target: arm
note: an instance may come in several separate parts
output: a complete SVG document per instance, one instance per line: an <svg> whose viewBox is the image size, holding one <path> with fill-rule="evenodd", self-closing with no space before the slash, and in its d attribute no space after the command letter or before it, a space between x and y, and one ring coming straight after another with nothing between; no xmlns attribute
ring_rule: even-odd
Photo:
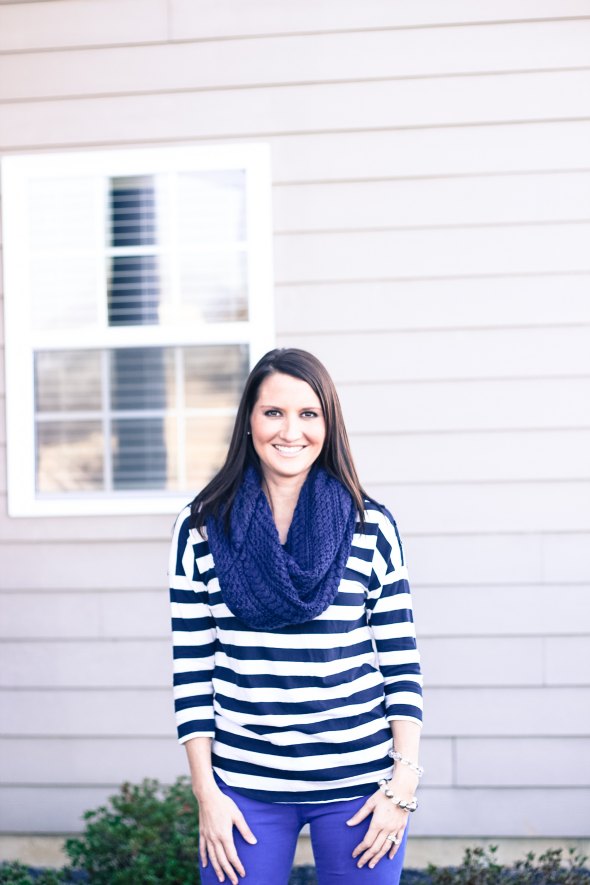
<svg viewBox="0 0 590 885"><path fill-rule="evenodd" d="M173 688L178 741L185 746L191 775L192 788L199 805L199 849L204 867L210 860L220 882L227 876L234 885L238 883L237 872L244 877L245 870L237 854L233 839L233 825L237 827L247 841L256 842L243 816L231 798L222 793L214 779L211 755L211 745L215 732L212 683L216 634L214 620L208 607L206 586L198 571L196 561L202 541L191 536L189 529L189 511L187 507L176 520L170 552L168 572L169 576L174 668ZM201 552L205 555L206 549L202 545Z"/></svg>
<svg viewBox="0 0 590 885"><path fill-rule="evenodd" d="M408 576L400 539L394 519L381 513L379 519L372 573L367 602L368 613L378 664L384 680L386 716L391 726L394 748L405 758L417 763L419 759L419 747L422 723L422 679L419 653L417 649ZM394 834L401 841L409 813L395 805L379 789L347 823L354 826L372 813L371 823L365 837L353 851L353 857L359 858L358 865L373 867L388 851L390 859L398 848L386 839L389 834ZM406 765L395 764L389 789L403 800L412 800L418 785L418 775Z"/></svg>
<svg viewBox="0 0 590 885"><path fill-rule="evenodd" d="M189 509L185 508L176 520L170 551L168 571L169 577L173 656L173 689L175 716L179 743L184 743L197 736L213 737L215 733L212 680L214 666L215 624L208 608L206 587L197 569L195 554L195 543L189 531Z"/></svg>

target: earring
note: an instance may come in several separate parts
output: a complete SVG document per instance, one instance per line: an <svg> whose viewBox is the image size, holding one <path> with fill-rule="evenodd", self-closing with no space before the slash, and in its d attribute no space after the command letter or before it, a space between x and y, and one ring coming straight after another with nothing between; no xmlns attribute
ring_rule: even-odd
<svg viewBox="0 0 590 885"><path fill-rule="evenodd" d="M247 431L247 435L251 435L251 431Z"/></svg>

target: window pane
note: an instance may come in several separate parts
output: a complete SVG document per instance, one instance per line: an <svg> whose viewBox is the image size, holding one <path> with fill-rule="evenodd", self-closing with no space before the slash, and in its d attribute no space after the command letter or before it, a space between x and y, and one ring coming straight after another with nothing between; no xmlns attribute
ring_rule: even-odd
<svg viewBox="0 0 590 885"><path fill-rule="evenodd" d="M111 351L110 363L111 406L114 411L167 409L175 407L175 389L174 350L170 348L125 348Z"/></svg>
<svg viewBox="0 0 590 885"><path fill-rule="evenodd" d="M74 253L64 254L57 253L32 255L29 264L32 325L34 329L66 329L81 326L92 326L97 323L99 297L102 272L101 265L95 254Z"/></svg>
<svg viewBox="0 0 590 885"><path fill-rule="evenodd" d="M110 179L110 218L111 246L116 247L127 247L153 245L157 240L155 184L154 176L134 176Z"/></svg>
<svg viewBox="0 0 590 885"><path fill-rule="evenodd" d="M178 174L178 237L182 246L189 244L193 246L203 242L231 243L244 241L246 237L245 202L245 174L243 170L223 170L206 172L189 172Z"/></svg>
<svg viewBox="0 0 590 885"><path fill-rule="evenodd" d="M219 251L184 253L178 256L180 290L183 306L183 315L196 321L205 322L244 321L248 318L247 264L245 252L223 250Z"/></svg>
<svg viewBox="0 0 590 885"><path fill-rule="evenodd" d="M185 402L187 408L237 408L242 389L248 374L249 362L247 345L224 345L222 346L207 346L185 349L184 358Z"/></svg>
<svg viewBox="0 0 590 885"><path fill-rule="evenodd" d="M159 319L160 293L159 259L153 255L113 257L109 260L108 274L108 306L109 326L158 324Z"/></svg>
<svg viewBox="0 0 590 885"><path fill-rule="evenodd" d="M72 252L94 250L101 242L101 191L97 184L97 177L76 178L31 179L28 186L30 247L33 252L55 250Z"/></svg>
<svg viewBox="0 0 590 885"><path fill-rule="evenodd" d="M189 490L195 493L203 487L221 467L225 459L232 429L234 422L234 416L205 416L197 418L189 418L186 422L187 481Z"/></svg>
<svg viewBox="0 0 590 885"><path fill-rule="evenodd" d="M100 410L102 405L101 388L101 355L99 351L78 351L50 352L35 353L35 388L37 412L60 412Z"/></svg>
<svg viewBox="0 0 590 885"><path fill-rule="evenodd" d="M175 422L170 427L164 418L139 418L137 419L115 419L112 424L113 434L113 484L115 489L137 490L142 489L175 489L177 482Z"/></svg>
<svg viewBox="0 0 590 885"><path fill-rule="evenodd" d="M101 422L93 421L36 422L36 456L37 465L36 485L38 492L70 492L97 491L103 489L103 436Z"/></svg>

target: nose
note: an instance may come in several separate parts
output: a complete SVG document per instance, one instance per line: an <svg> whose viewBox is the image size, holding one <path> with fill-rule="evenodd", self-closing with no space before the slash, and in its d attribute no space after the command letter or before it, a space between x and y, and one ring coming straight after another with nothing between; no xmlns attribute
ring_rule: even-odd
<svg viewBox="0 0 590 885"><path fill-rule="evenodd" d="M301 435L301 431L298 416L286 416L282 424L279 435L284 442L294 442L300 439Z"/></svg>

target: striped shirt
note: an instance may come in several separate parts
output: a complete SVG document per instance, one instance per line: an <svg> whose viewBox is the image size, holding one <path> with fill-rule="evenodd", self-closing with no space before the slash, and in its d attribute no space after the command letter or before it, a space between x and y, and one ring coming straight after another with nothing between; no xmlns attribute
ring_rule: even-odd
<svg viewBox="0 0 590 885"><path fill-rule="evenodd" d="M374 792L379 779L390 775L392 736L389 720L422 721L422 679L413 621L411 597L402 545L394 519L367 500L365 532L356 526L348 562L333 603L317 617L305 623L267 631L254 630L232 614L223 601L209 545L195 529L189 529L190 509L185 508L176 519L169 563L174 668L173 687L178 740L181 744L197 736L211 736L213 771L236 791L264 802L323 802L356 798Z"/></svg>

